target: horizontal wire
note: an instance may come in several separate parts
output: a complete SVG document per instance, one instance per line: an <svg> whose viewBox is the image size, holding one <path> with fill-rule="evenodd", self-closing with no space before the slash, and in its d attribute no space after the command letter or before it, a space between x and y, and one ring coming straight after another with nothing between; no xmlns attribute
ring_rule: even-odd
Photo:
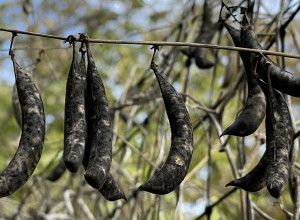
<svg viewBox="0 0 300 220"><path fill-rule="evenodd" d="M111 44L134 45L140 45L163 46L167 46L190 47L196 47L216 49L225 50L241 51L246 52L261 53L267 55L281 56L291 58L300 59L300 55L284 53L280 52L264 50L260 49L254 49L238 47L230 46L225 46L210 44L195 43L179 42L156 41L140 41L118 40L96 39L88 39L88 42L92 43L101 44ZM0 28L0 31L9 32L13 33L14 34L20 34L27 35L36 36L67 41L66 37L45 34L33 32L22 31L14 29ZM76 40L80 42L84 40L80 39Z"/></svg>

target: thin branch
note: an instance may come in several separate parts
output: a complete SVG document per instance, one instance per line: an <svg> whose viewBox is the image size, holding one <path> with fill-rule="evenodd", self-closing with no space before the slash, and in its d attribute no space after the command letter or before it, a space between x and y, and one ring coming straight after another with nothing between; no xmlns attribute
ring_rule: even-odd
<svg viewBox="0 0 300 220"><path fill-rule="evenodd" d="M224 195L215 202L208 207L207 206L205 212L196 218L195 219L195 220L199 220L200 219L204 216L205 216L208 211L209 208L210 210L216 206L225 199L238 189L239 188L233 188L233 189L224 194Z"/></svg>
<svg viewBox="0 0 300 220"><path fill-rule="evenodd" d="M282 56L291 58L300 59L300 55L284 53L280 52L264 50L238 47L230 46L225 46L210 44L195 43L179 42L154 41L137 41L119 40L115 40L95 39L89 39L88 41L89 43L108 44L113 44L136 45L152 45L159 46L183 46L198 47L215 49L241 51L246 52L261 53L267 55ZM27 35L36 36L55 39L66 41L67 39L66 37L37 33L4 28L0 28L0 31L15 33ZM82 40L81 39L77 39L77 41L81 42Z"/></svg>
<svg viewBox="0 0 300 220"><path fill-rule="evenodd" d="M251 204L254 209L259 215L265 219L270 220L276 220L270 216L263 211L253 202L251 202Z"/></svg>

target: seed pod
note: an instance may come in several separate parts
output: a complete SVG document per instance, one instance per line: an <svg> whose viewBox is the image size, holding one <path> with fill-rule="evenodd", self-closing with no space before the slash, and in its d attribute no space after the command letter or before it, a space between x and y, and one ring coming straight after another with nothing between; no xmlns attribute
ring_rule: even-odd
<svg viewBox="0 0 300 220"><path fill-rule="evenodd" d="M107 200L112 201L123 199L127 200L125 195L113 178L109 171L111 163L112 148L112 132L105 136L110 128L110 119L108 107L108 103L106 98L105 89L94 62L92 54L87 41L85 43L87 52L89 65L88 64L87 87L87 99L86 97L87 115L88 131L90 131L88 137L83 161L83 165L86 170L90 167L89 173L86 172L85 177L88 183L99 191ZM85 34L81 34L80 38L88 40L88 36ZM91 106L91 102L96 102L96 104L101 106ZM101 164L102 163L104 169L97 170ZM96 132L92 129L97 129L102 132ZM101 162L101 157L103 157L104 163ZM102 112L98 112L99 108ZM92 118L94 114L95 118ZM96 165L98 167L92 167ZM98 148L102 147L102 149Z"/></svg>
<svg viewBox="0 0 300 220"><path fill-rule="evenodd" d="M45 135L45 117L43 103L40 94L38 90L28 75L16 62L13 55L11 57L13 63L16 80L16 86L21 107L22 115L22 133L18 148L13 158L8 165L0 175L0 197L9 196L25 184L34 171L41 157Z"/></svg>
<svg viewBox="0 0 300 220"><path fill-rule="evenodd" d="M123 200L127 201L127 199L124 193L120 188L116 182L113 178L111 174L109 173L101 189L98 189L98 190L107 200L111 201L115 201L121 199L125 199Z"/></svg>
<svg viewBox="0 0 300 220"><path fill-rule="evenodd" d="M20 104L18 96L18 92L17 91L16 86L14 83L13 89L12 100L12 104L14 115L18 125L19 125L20 129L22 126L22 113Z"/></svg>
<svg viewBox="0 0 300 220"><path fill-rule="evenodd" d="M289 110L287 105L284 99L281 94L272 88L269 69L268 74L268 85L267 85L261 81L258 81L266 96L267 101L266 126L266 147L270 154L267 161L266 173L266 177L267 187L271 195L276 198L280 197L284 190L289 176L289 154L291 147L293 143L293 132L292 123ZM268 66L269 64L265 64Z"/></svg>
<svg viewBox="0 0 300 220"><path fill-rule="evenodd" d="M219 26L219 24L212 21L213 15L214 1L212 0L205 0L203 8L202 22L199 33L194 42L197 43L201 43L206 44L210 43L213 37ZM196 64L200 69L205 69L210 68L215 65L214 64L214 63L207 59L207 48L202 48L198 47L194 48L191 47L189 48L182 49L182 53L189 57L194 59Z"/></svg>
<svg viewBox="0 0 300 220"><path fill-rule="evenodd" d="M193 131L188 112L182 99L172 85L160 75L156 68L156 64L151 63L151 68L155 74L160 87L165 106L171 129L171 147L165 163L161 169L149 180L138 188L138 190L142 190L157 194L167 194L174 190L182 182L186 175L191 161L193 150Z"/></svg>
<svg viewBox="0 0 300 220"><path fill-rule="evenodd" d="M300 97L300 76L294 75L294 74L283 69L277 65L266 56L259 55L252 53L247 53L248 58L250 62L252 69L255 69L258 74L260 78L267 82L267 77L266 72L269 70L266 68L270 68L270 72L271 80L273 88L274 88L282 92L296 97ZM262 49L254 32L250 25L246 15L245 14L242 22L241 37L242 47L256 49ZM266 63L270 63L270 67L267 66Z"/></svg>
<svg viewBox="0 0 300 220"><path fill-rule="evenodd" d="M64 134L64 152L63 156L65 164L69 171L73 172L77 172L83 160L86 141L86 135L87 129L85 111L85 91L86 85L85 57L83 52L80 64L79 66L76 59L75 42L73 42L73 57L68 77L66 86L65 109Z"/></svg>
<svg viewBox="0 0 300 220"><path fill-rule="evenodd" d="M85 41L86 48L87 52L88 63L87 74L87 100L86 104L87 110L88 135L87 140L87 153L85 154L87 158L84 159L84 163L86 167L86 171L84 175L87 182L93 187L100 190L102 186L106 179L110 169L112 158L112 140L111 121L109 113L109 108L104 86L101 78L98 73L88 41ZM88 39L87 34L84 38Z"/></svg>
<svg viewBox="0 0 300 220"><path fill-rule="evenodd" d="M65 159L61 158L58 164L48 176L46 179L53 182L58 180L65 172L66 171L66 167L64 161L64 160Z"/></svg>
<svg viewBox="0 0 300 220"><path fill-rule="evenodd" d="M255 192L260 190L266 186L266 171L268 156L268 152L265 152L260 161L256 166L256 167L251 170L248 174L238 179L234 180L227 184L226 183L226 187L229 186L235 186L249 192Z"/></svg>
<svg viewBox="0 0 300 220"><path fill-rule="evenodd" d="M239 52L241 58L244 65L245 70L247 79L248 89L248 93L246 103L244 108L241 113L232 125L229 126L221 135L221 136L225 135L246 136L251 134L256 131L262 122L265 116L266 102L263 92L257 82L253 76L254 72L249 62L248 55L243 52ZM232 38L235 46L240 47L241 45L240 35L240 31L236 29L224 22L224 26L225 26Z"/></svg>

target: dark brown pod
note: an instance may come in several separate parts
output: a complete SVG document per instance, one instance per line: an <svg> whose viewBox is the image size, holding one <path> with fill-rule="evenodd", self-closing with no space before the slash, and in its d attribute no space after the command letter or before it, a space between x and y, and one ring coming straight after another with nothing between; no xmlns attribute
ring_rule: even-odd
<svg viewBox="0 0 300 220"><path fill-rule="evenodd" d="M262 122L265 116L266 106L266 102L264 94L254 77L254 72L251 67L249 59L247 54L243 52L239 52L241 58L244 65L245 70L247 79L248 91L247 99L244 107L242 111L238 117L232 125L225 129L221 136L225 135L246 136L251 134L255 132ZM228 31L232 38L235 46L239 47L241 46L240 31L231 26L224 22L223 23Z"/></svg>
<svg viewBox="0 0 300 220"><path fill-rule="evenodd" d="M269 67L270 69L270 75L273 88L278 90L291 96L300 97L300 77L294 74L283 69L277 65L265 55L264 56L253 53L247 53L248 59L250 60L251 68L256 70L259 76L263 81L267 82L267 73ZM261 45L260 45L256 35L255 34L248 21L247 16L244 15L241 31L241 37L242 47L256 49L262 49ZM270 67L267 66L266 63L270 63Z"/></svg>
<svg viewBox="0 0 300 220"><path fill-rule="evenodd" d="M203 8L202 23L199 32L198 36L195 38L194 42L197 43L201 43L206 44L210 43L213 37L219 26L219 24L212 21L213 17L213 15L214 1L210 0L205 0ZM190 58L195 60L195 62L198 68L203 69L211 68L215 64L207 58L207 48L193 47L195 48L191 47L189 48L185 48L181 50L183 54L184 54Z"/></svg>
<svg viewBox="0 0 300 220"><path fill-rule="evenodd" d="M58 164L53 170L47 177L46 179L53 182L56 181L65 173L66 169L66 168L63 158L61 158Z"/></svg>
<svg viewBox="0 0 300 220"><path fill-rule="evenodd" d="M125 199L123 200L127 201L127 199L124 193L120 188L119 186L110 173L109 173L101 189L98 189L99 191L107 200L111 201L115 201L121 199Z"/></svg>
<svg viewBox="0 0 300 220"><path fill-rule="evenodd" d="M156 68L156 64L152 63L151 68L154 72L160 87L165 106L171 129L171 147L165 163L161 169L149 180L138 188L138 190L142 190L157 194L166 194L172 192L184 179L188 171L192 156L193 150L193 130L189 115L185 105L182 99L172 85L168 81L163 78Z"/></svg>
<svg viewBox="0 0 300 220"><path fill-rule="evenodd" d="M86 74L85 67L84 54L83 52L80 64L79 66L76 59L75 42L73 42L73 57L67 81L66 87L65 108L64 131L64 151L63 156L65 164L69 171L73 172L77 172L83 160L86 142L87 131L86 118L85 102Z"/></svg>
<svg viewBox="0 0 300 220"><path fill-rule="evenodd" d="M268 85L261 81L258 81L266 96L267 101L266 126L266 151L270 152L270 156L268 157L266 171L266 177L267 187L271 195L276 198L280 197L284 190L289 176L289 154L291 147L293 143L293 132L292 123L289 110L287 105L284 99L278 91L272 89L270 77L268 77Z"/></svg>
<svg viewBox="0 0 300 220"><path fill-rule="evenodd" d="M41 157L45 135L45 116L43 104L40 94L38 90L28 75L16 62L13 55L11 57L13 63L16 81L16 86L21 107L22 115L22 133L18 148L13 158L8 165L0 175L0 197L9 196L25 184L34 171Z"/></svg>
<svg viewBox="0 0 300 220"><path fill-rule="evenodd" d="M226 183L226 187L229 186L234 186L242 189L249 192L254 192L258 191L262 189L266 186L266 170L267 164L266 166L266 161L268 158L268 154L269 153L265 152L260 161L248 174L238 179L234 180L227 184Z"/></svg>
<svg viewBox="0 0 300 220"><path fill-rule="evenodd" d="M84 156L83 165L86 170L85 178L90 185L98 190L107 200L112 201L123 199L127 200L125 195L109 172L111 164L112 150L112 133L110 130L110 119L107 100L104 86L97 70L87 40L85 43L88 56L89 65L88 66L86 97L88 131L91 131L88 136L86 148ZM103 164L104 169L97 170L101 164L101 157L103 157ZM88 40L88 36L85 34L81 34L80 38ZM93 102L97 102L97 105L91 106ZM98 105L102 105L102 108L98 108ZM98 109L102 111L98 115ZM97 133L94 129L101 131ZM89 166L89 171L87 174L87 169ZM97 145L97 143L101 143L101 145ZM92 166L97 165L96 168ZM93 116L97 116L94 119ZM109 134L105 136L108 132Z"/></svg>
<svg viewBox="0 0 300 220"><path fill-rule="evenodd" d="M112 158L112 138L111 121L109 112L109 108L104 85L96 67L90 47L88 41L85 41L85 46L86 46L88 62L87 75L87 99L86 103L87 111L88 135L87 140L87 153L85 154L87 158L84 159L84 163L86 163L86 171L84 175L87 182L93 187L100 190L102 186L106 179L110 169ZM85 35L86 39L89 38Z"/></svg>

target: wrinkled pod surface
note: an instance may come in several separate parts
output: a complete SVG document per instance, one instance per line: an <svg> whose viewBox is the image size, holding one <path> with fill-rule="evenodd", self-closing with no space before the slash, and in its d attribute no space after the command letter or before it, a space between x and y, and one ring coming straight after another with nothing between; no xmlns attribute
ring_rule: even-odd
<svg viewBox="0 0 300 220"><path fill-rule="evenodd" d="M83 52L81 60L79 65L76 59L75 42L72 42L73 48L73 56L71 64L66 85L65 107L64 130L64 151L63 156L65 164L69 171L76 173L82 163L83 158L85 149L87 132L85 102L86 75L85 64L85 55Z"/></svg>
<svg viewBox="0 0 300 220"><path fill-rule="evenodd" d="M155 63L151 64L151 68L154 72L160 87L165 106L171 129L171 145L169 153L165 162L162 168L150 179L139 187L137 190L147 191L156 194L166 194L172 192L184 179L188 171L192 156L193 150L193 130L189 115L185 105L182 99L172 85L166 80L165 80L157 70Z"/></svg>
<svg viewBox="0 0 300 220"><path fill-rule="evenodd" d="M256 70L260 78L265 82L267 82L267 73L269 67L270 69L270 75L273 88L278 90L291 96L300 97L300 77L294 74L283 69L277 65L265 55L264 56L251 53L247 53L249 58L252 69ZM255 33L251 27L247 18L245 14L242 22L241 33L241 39L242 47L256 49L262 49L260 44ZM269 63L269 65L265 64Z"/></svg>
<svg viewBox="0 0 300 220"><path fill-rule="evenodd" d="M22 113L22 133L18 148L14 156L8 165L0 175L0 197L9 196L25 184L34 171L40 159L42 153L45 136L45 116L43 104L40 94L38 90L27 73L19 66L12 55L11 58L13 63L16 81L16 86Z"/></svg>
<svg viewBox="0 0 300 220"><path fill-rule="evenodd" d="M266 96L267 100L267 109L265 125L266 129L266 150L269 156L266 165L266 178L267 186L268 190L272 196L276 198L280 197L284 190L289 176L289 154L291 147L293 143L293 131L291 118L289 110L287 105L284 99L280 93L272 88L271 83L270 77L268 77L268 85L261 81L258 81Z"/></svg>
<svg viewBox="0 0 300 220"><path fill-rule="evenodd" d="M86 46L88 62L87 75L87 90L86 97L87 115L87 122L88 132L86 149L83 164L86 170L85 174L85 178L88 183L102 194L107 200L112 201L120 199L127 200L125 195L117 183L109 172L112 158L112 137L111 122L109 112L109 108L104 86L101 78L100 77L94 61L93 56L88 41L84 41ZM81 34L81 38L88 40L88 36L85 34Z"/></svg>
<svg viewBox="0 0 300 220"><path fill-rule="evenodd" d="M250 60L249 62L248 55L244 52L239 52L241 58L244 65L245 70L247 79L248 91L247 98L245 106L240 114L232 125L225 129L221 136L225 135L246 136L251 134L255 132L262 122L265 116L266 112L266 100L264 94L256 80L253 76L255 71L251 67ZM231 37L236 47L241 47L240 31L236 29L224 22L223 23Z"/></svg>

